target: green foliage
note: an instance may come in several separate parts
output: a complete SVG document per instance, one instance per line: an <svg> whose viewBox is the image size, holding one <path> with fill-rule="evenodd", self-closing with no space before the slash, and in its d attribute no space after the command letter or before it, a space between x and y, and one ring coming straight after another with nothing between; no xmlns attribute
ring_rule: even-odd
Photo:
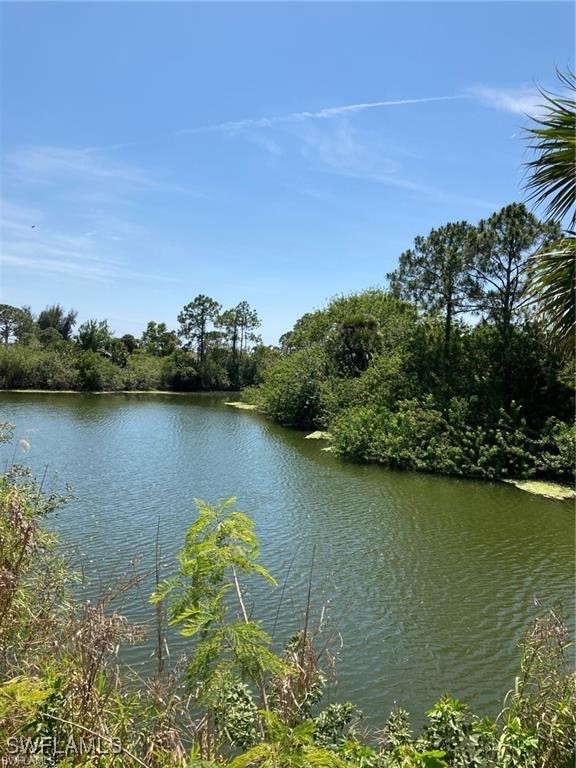
<svg viewBox="0 0 576 768"><path fill-rule="evenodd" d="M39 708L47 699L50 693L43 681L31 676L20 676L4 682L0 685L0 726L6 726L10 717L12 728L25 726L37 713Z"/></svg>
<svg viewBox="0 0 576 768"><path fill-rule="evenodd" d="M576 76L570 71L564 73L557 71L561 85L566 89L565 93L558 95L542 91L545 110L541 116L533 118L531 127L525 133L536 156L526 164L529 174L526 186L532 200L544 206L548 216L561 220L568 218L567 230L561 238L535 255L531 265L530 290L540 316L548 326L558 346L567 355L573 355L576 326L576 236L574 232L576 228L576 111L574 97L576 86Z"/></svg>
<svg viewBox="0 0 576 768"><path fill-rule="evenodd" d="M249 356L244 356L240 362L239 367L239 382L243 387L252 384L258 384L265 380L268 371L279 359L281 354L278 348L259 344L253 348Z"/></svg>
<svg viewBox="0 0 576 768"><path fill-rule="evenodd" d="M174 354L169 357L164 359L162 368L163 374L163 381L167 387L179 391L187 391L199 389L201 386L201 382L199 368L192 355L188 350L182 349L178 349Z"/></svg>
<svg viewBox="0 0 576 768"><path fill-rule="evenodd" d="M377 322L380 330L383 348L390 351L402 344L411 331L416 315L414 308L407 303L396 298L381 289L372 288L361 292L333 298L325 309L305 314L296 323L293 329L280 339L284 352L288 353L312 346L325 345L334 329L351 317L371 317Z"/></svg>
<svg viewBox="0 0 576 768"><path fill-rule="evenodd" d="M469 768L473 765L470 747L470 737L472 730L472 717L467 706L463 703L446 695L439 700L432 709L427 712L428 723L423 733L423 741L427 746L437 748L443 751L449 765L453 768Z"/></svg>
<svg viewBox="0 0 576 768"><path fill-rule="evenodd" d="M176 333L168 330L165 323L157 323L150 321L147 325L146 330L143 332L141 341L143 349L150 354L165 357L174 353L178 347L179 341Z"/></svg>
<svg viewBox="0 0 576 768"><path fill-rule="evenodd" d="M56 350L46 350L16 345L1 345L0 350L0 388L29 389L39 388L50 389L76 389L78 385L78 372L75 366L63 355Z"/></svg>
<svg viewBox="0 0 576 768"><path fill-rule="evenodd" d="M538 463L538 442L531 436L518 406L512 405L510 413L501 409L496 420L492 424L474 423L478 418L476 401L452 398L444 409L429 395L427 398L398 401L392 409L363 406L355 406L342 412L330 427L335 449L341 454L355 459L381 463L399 469L486 478L531 476L544 465ZM557 466L565 472L560 456Z"/></svg>
<svg viewBox="0 0 576 768"><path fill-rule="evenodd" d="M96 353L95 351L87 351L80 354L77 361L78 379L78 387L83 390L90 391L113 390L121 390L123 387L123 381L120 369L109 360Z"/></svg>
<svg viewBox="0 0 576 768"><path fill-rule="evenodd" d="M46 307L41 311L37 319L37 325L42 331L50 328L56 330L64 340L68 340L71 338L73 329L76 323L77 311L71 309L67 313L61 305L57 304Z"/></svg>
<svg viewBox="0 0 576 768"><path fill-rule="evenodd" d="M56 346L57 343L63 340L63 337L57 329L52 327L49 327L44 329L38 330L37 335L37 339L43 347L51 347Z"/></svg>
<svg viewBox="0 0 576 768"><path fill-rule="evenodd" d="M26 469L14 465L0 480L0 680L12 670L20 676L24 670L15 664L19 657L38 644L39 649L36 653L50 653L49 648L42 646L67 610L68 603L67 584L70 579L55 549L57 538L43 529L41 521L64 501L66 497L56 494L43 494Z"/></svg>
<svg viewBox="0 0 576 768"><path fill-rule="evenodd" d="M102 352L87 351L81 352L78 344L63 340L53 328L40 333L57 334L45 347L16 344L0 345L0 388L102 391L171 389L179 391L192 391L205 388L226 390L231 387L228 364L227 350L220 348L210 351L201 370L190 351L179 349L164 357L134 347L131 354L123 339L110 339ZM264 366L277 354L268 347L243 356L238 375L240 382L249 382L259 376L260 365Z"/></svg>
<svg viewBox="0 0 576 768"><path fill-rule="evenodd" d="M574 233L569 233L532 256L529 289L535 303L539 316L550 330L557 346L568 356L573 352L576 330L576 239Z"/></svg>
<svg viewBox="0 0 576 768"><path fill-rule="evenodd" d="M100 352L108 348L112 340L112 335L106 320L98 321L94 319L90 319L82 324L79 328L76 338L78 344L81 350L85 351Z"/></svg>
<svg viewBox="0 0 576 768"><path fill-rule="evenodd" d="M472 311L480 289L476 275L472 271L474 239L473 228L465 221L447 224L443 227L432 230L426 238L419 236L414 240L414 248L405 252L400 256L398 269L388 275L391 290L394 295L414 301L426 311L433 314L439 312L445 316L445 332L444 336L445 354L449 354L453 321L457 314Z"/></svg>
<svg viewBox="0 0 576 768"><path fill-rule="evenodd" d="M511 325L520 316L522 305L526 299L527 268L530 256L548 246L560 236L560 227L554 222L541 222L522 204L515 203L507 206L488 218L479 222L476 231L476 257L473 269L483 290L478 295L478 304L485 316L494 322L506 339Z"/></svg>
<svg viewBox="0 0 576 768"><path fill-rule="evenodd" d="M354 377L359 375L369 367L371 361L380 350L382 346L382 340L378 321L370 315L354 315L346 318L334 328L328 340L328 350L333 356L338 374L345 377Z"/></svg>
<svg viewBox="0 0 576 768"><path fill-rule="evenodd" d="M325 310L305 315L283 339L284 355L267 368L260 385L244 395L277 422L290 426L326 429L333 435L335 451L354 460L376 462L395 468L484 478L545 476L568 481L574 475L574 454L570 426L574 405L574 386L566 373L562 355L555 350L542 326L525 318L520 322L519 300L523 293L525 257L536 239L548 237L550 228L541 224L521 206L509 206L480 226L478 236L468 232L471 253L479 270L478 242L484 242L484 283L478 274L475 284L487 318L473 327L451 319L449 351L446 346L446 324L428 315L418 319L413 309L382 292L372 291L335 300ZM510 259L512 283L494 265L506 262L505 251ZM352 306L362 308L364 313L348 314ZM495 286L486 288L488 272Z"/></svg>
<svg viewBox="0 0 576 768"><path fill-rule="evenodd" d="M179 314L177 319L180 325L178 333L186 342L187 347L195 350L200 364L204 363L206 352L206 336L209 324L217 319L221 306L217 301L201 293L191 302L186 305Z"/></svg>
<svg viewBox="0 0 576 768"><path fill-rule="evenodd" d="M146 354L139 350L129 356L123 372L123 383L122 388L128 390L146 390L163 389L165 380L165 362L155 355Z"/></svg>
<svg viewBox="0 0 576 768"><path fill-rule="evenodd" d="M206 359L200 370L200 376L203 386L216 390L226 390L231 388L231 381L229 375L228 367L225 360L219 359L217 355L212 352Z"/></svg>
<svg viewBox="0 0 576 768"><path fill-rule="evenodd" d="M497 765L502 768L543 768L543 765L537 762L538 740L532 732L524 727L520 719L515 717L507 721L498 740L497 749Z"/></svg>
<svg viewBox="0 0 576 768"><path fill-rule="evenodd" d="M179 626L182 635L195 639L194 649L188 665L188 675L191 684L204 686L208 691L223 672L251 682L262 688L263 674L282 672L284 665L270 650L270 639L257 620L248 619L238 575L255 575L274 585L275 581L265 568L258 563L258 544L252 521L242 513L232 508L236 499L231 498L217 506L211 506L197 499L198 518L188 531L184 547L178 556L179 570L175 577L165 581L153 595L153 603L170 597L170 623ZM228 600L230 592L235 595L237 603L237 619Z"/></svg>
<svg viewBox="0 0 576 768"><path fill-rule="evenodd" d="M254 380L254 376L246 375L248 372L245 364L248 347L259 339L254 332L261 324L257 314L246 301L242 301L236 307L227 310L218 315L213 323L220 330L223 338L229 350L226 361L226 369L227 377L235 388Z"/></svg>
<svg viewBox="0 0 576 768"><path fill-rule="evenodd" d="M124 334L120 339L124 345L127 350L130 355L139 348L139 343L137 339L131 334Z"/></svg>
<svg viewBox="0 0 576 768"><path fill-rule="evenodd" d="M0 304L0 338L5 345L15 341L22 341L33 332L34 323L30 311L25 308L19 308L5 304Z"/></svg>
<svg viewBox="0 0 576 768"><path fill-rule="evenodd" d="M521 669L505 713L506 723L499 746L499 755L503 765L515 765L512 759L515 754L525 753L529 756L534 756L534 764L541 768L550 768L567 765L576 758L576 678L568 652L570 643L566 627L556 611L551 611L537 619L521 643L522 652Z"/></svg>
<svg viewBox="0 0 576 768"><path fill-rule="evenodd" d="M258 711L251 692L247 685L229 674L223 673L212 681L204 697L213 715L214 726L217 737L220 742L229 744L234 747L244 748L252 744L257 740L258 732Z"/></svg>
<svg viewBox="0 0 576 768"><path fill-rule="evenodd" d="M301 349L287 357L280 359L269 371L267 377L258 390L257 402L263 411L281 424L299 427L315 427L323 425L323 384L330 369L330 358L320 347L309 347Z"/></svg>
<svg viewBox="0 0 576 768"><path fill-rule="evenodd" d="M315 719L315 741L319 744L326 747L335 748L341 747L346 743L348 729L357 711L353 704L347 702L343 704L337 703L330 703Z"/></svg>
<svg viewBox="0 0 576 768"><path fill-rule="evenodd" d="M530 175L526 186L530 194L530 198L538 204L546 205L546 211L549 216L560 220L569 215L569 228L576 229L576 111L574 97L576 90L576 75L570 71L563 73L557 71L561 85L568 91L564 94L557 95L541 90L545 111L541 116L532 118L532 125L526 131L527 138L532 142L530 146L537 156L526 164Z"/></svg>
<svg viewBox="0 0 576 768"><path fill-rule="evenodd" d="M77 318L74 310L67 312L58 304L48 307L40 313L37 323L29 309L0 304L0 384L0 388L64 389L94 391L169 389L180 391L239 389L261 379L261 372L279 352L273 348L262 346L255 331L261 323L257 314L245 300L232 309L220 314L220 304L207 296L199 295L183 309L179 316L180 332L186 342L186 349L181 349L178 334L168 329L165 323L148 322L140 343L131 333L114 339L107 321L89 320L80 325L74 343L70 337Z"/></svg>
<svg viewBox="0 0 576 768"><path fill-rule="evenodd" d="M537 466L538 471L545 476L565 478L574 481L575 477L576 453L576 426L564 423L551 416L544 426L540 439Z"/></svg>
<svg viewBox="0 0 576 768"><path fill-rule="evenodd" d="M292 728L283 724L281 720L272 712L264 712L263 716L266 724L266 733L263 741L236 758L230 763L229 768L248 768L252 766L260 768L346 768L347 763L331 750L316 745L314 741L315 724L311 721L306 721Z"/></svg>

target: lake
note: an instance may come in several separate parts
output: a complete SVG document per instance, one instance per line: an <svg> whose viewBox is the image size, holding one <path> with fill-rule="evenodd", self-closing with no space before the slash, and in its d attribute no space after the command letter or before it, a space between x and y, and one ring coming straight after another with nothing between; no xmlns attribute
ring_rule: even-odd
<svg viewBox="0 0 576 768"><path fill-rule="evenodd" d="M329 620L325 632L339 652L329 696L352 701L365 712L369 725L380 726L396 701L411 710L415 723L445 690L468 702L479 714L496 714L518 668L518 641L533 617L560 603L573 627L574 504L545 500L504 484L396 472L348 463L320 450L325 444L273 424L256 414L227 407L222 396L129 394L99 395L0 392L0 420L16 424L16 443L23 437L31 444L28 451L0 444L3 466L14 459L30 465L39 477L48 466L46 487L58 489L71 484L75 498L50 518L87 578L86 595L90 595L126 569L135 557L143 571L153 567L158 520L165 576L170 572L186 531L195 517L194 497L214 501L235 495L238 507L254 519L261 544L261 559L279 581L277 589L254 587L251 596L269 631L274 624L282 592L283 599L274 639L281 644L302 622L311 564L315 612L327 602ZM151 576L123 602L128 617L139 622L153 621L153 611L147 601L152 585ZM151 644L129 649L124 656L132 663L152 670ZM182 638L170 639L173 657L187 645Z"/></svg>

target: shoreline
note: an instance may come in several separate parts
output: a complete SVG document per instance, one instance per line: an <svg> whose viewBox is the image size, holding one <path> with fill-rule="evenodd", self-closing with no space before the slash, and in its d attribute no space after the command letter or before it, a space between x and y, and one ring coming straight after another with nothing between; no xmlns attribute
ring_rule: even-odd
<svg viewBox="0 0 576 768"><path fill-rule="evenodd" d="M32 389L0 389L0 394L4 393L35 394L67 394L90 395L113 395L124 394L129 395L146 394L163 395L186 396L195 395L210 396L232 396L240 393L240 390L220 390L208 391L204 390L190 391L156 390L98 390L94 391L90 390Z"/></svg>
<svg viewBox="0 0 576 768"><path fill-rule="evenodd" d="M576 498L576 492L572 487L565 484L553 481L538 479L510 479L502 478L501 481L513 486L522 491L538 496L558 501L564 501Z"/></svg>
<svg viewBox="0 0 576 768"><path fill-rule="evenodd" d="M240 390L222 390L208 391L204 390L190 391L155 390L117 390L95 391L70 390L26 389L0 389L0 393L37 394L64 394L87 395L168 395L178 397L188 396L217 397L229 397L242 394ZM517 479L500 477L493 480L513 486L517 489L540 497L562 502L576 498L576 492L571 486L553 481L538 479ZM225 402L224 404L239 410L259 412L256 405L244 403L240 400L235 402ZM304 439L320 441L321 442L330 441L331 436L329 432L316 431L305 435ZM320 450L327 452L334 452L332 446ZM478 480L483 478L470 477L469 480Z"/></svg>

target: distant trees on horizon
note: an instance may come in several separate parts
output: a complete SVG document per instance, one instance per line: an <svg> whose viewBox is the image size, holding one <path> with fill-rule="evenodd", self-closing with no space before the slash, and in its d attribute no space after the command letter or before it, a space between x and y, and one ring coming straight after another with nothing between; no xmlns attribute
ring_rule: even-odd
<svg viewBox="0 0 576 768"><path fill-rule="evenodd" d="M22 370L18 376L5 353L4 376L0 367L0 386L33 386L56 388L55 382L67 382L66 387L87 389L165 387L179 389L234 389L256 382L258 361L268 354L255 330L261 325L257 312L244 299L234 307L224 310L219 302L200 293L182 309L177 318L179 325L178 330L170 330L164 322L149 321L139 339L130 333L116 338L107 320L88 319L76 329L77 310L64 310L61 304L49 305L36 316L29 307L20 308L6 304L0 305L0 339L4 347L17 345L29 361L36 358L40 369L33 372ZM136 377L123 375L135 368L139 369ZM39 363L42 352L50 353L51 365L46 356ZM70 375L63 375L62 364ZM54 367L61 371L56 376Z"/></svg>

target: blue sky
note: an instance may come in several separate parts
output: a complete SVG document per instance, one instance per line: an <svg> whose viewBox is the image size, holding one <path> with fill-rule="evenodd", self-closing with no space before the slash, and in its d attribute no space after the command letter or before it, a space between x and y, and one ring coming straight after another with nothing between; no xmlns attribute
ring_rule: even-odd
<svg viewBox="0 0 576 768"><path fill-rule="evenodd" d="M300 316L335 295L385 283L385 276L416 236L452 220L476 221L510 202L522 199L522 162L528 157L521 129L541 101L535 86L556 87L555 67L573 66L574 18L573 4L549 2L419 3L2 3L2 264L0 301L37 310L55 301L79 310L79 320L108 318L115 332L141 334L148 320L163 321L175 329L178 310L200 292L211 295L228 308L244 298L260 312L264 340L272 344Z"/></svg>

